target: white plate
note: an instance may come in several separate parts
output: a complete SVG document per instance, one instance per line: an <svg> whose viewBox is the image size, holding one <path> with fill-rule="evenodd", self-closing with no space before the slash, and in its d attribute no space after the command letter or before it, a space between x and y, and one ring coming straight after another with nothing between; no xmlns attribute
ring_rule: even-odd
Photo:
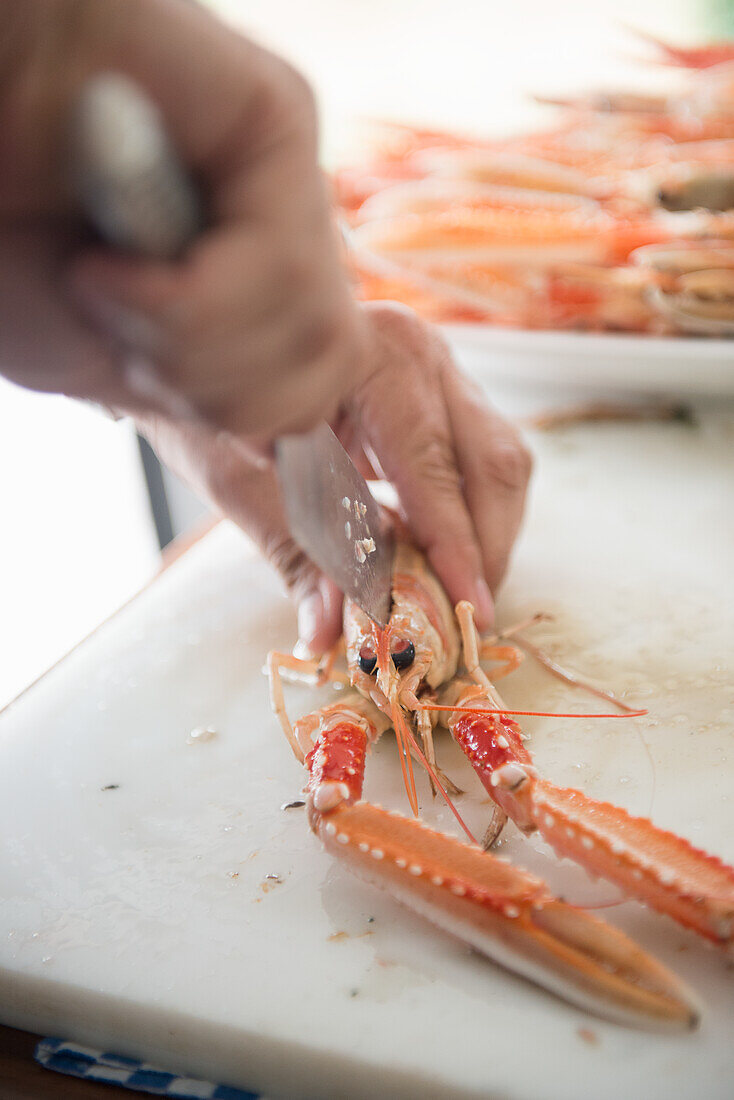
<svg viewBox="0 0 734 1100"><path fill-rule="evenodd" d="M515 330L480 324L449 324L441 327L460 361L476 377L483 379L499 377L575 385L612 390L673 395L734 395L734 340L611 334Z"/></svg>

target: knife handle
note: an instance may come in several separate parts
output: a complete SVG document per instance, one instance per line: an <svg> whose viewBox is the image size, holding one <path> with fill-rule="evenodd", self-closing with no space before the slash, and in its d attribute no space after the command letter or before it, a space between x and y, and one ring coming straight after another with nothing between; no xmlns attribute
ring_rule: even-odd
<svg viewBox="0 0 734 1100"><path fill-rule="evenodd" d="M132 81L117 73L104 73L87 81L78 100L72 121L72 165L75 189L87 218L106 243L122 250L155 259L176 260L205 225L199 197L169 138L163 120L154 102ZM137 362L125 368L129 386L176 419L200 420L196 410L154 372Z"/></svg>
<svg viewBox="0 0 734 1100"><path fill-rule="evenodd" d="M203 227L203 215L199 198L168 136L161 115L153 101L132 81L118 73L104 73L89 80L81 92L73 115L71 137L73 184L86 216L105 242L117 248L153 259L172 260L177 259Z"/></svg>
<svg viewBox="0 0 734 1100"><path fill-rule="evenodd" d="M166 261L177 260L204 226L203 210L196 191L169 138L161 115L153 101L134 82L118 73L103 73L87 81L80 93L71 119L70 140L72 185L86 219L106 244L131 254ZM172 419L195 421L200 419L190 402L164 380L145 359L135 355L132 340L130 355L121 368L130 391Z"/></svg>

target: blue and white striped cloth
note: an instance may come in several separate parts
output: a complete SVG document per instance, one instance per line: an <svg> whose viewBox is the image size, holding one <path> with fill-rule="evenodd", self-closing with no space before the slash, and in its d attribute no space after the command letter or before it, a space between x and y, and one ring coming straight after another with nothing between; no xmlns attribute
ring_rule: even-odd
<svg viewBox="0 0 734 1100"><path fill-rule="evenodd" d="M260 1095L243 1089L199 1080L174 1074L138 1060L92 1049L73 1042L49 1038L39 1041L35 1051L35 1059L46 1068L86 1080L115 1085L140 1092L183 1100L265 1100Z"/></svg>

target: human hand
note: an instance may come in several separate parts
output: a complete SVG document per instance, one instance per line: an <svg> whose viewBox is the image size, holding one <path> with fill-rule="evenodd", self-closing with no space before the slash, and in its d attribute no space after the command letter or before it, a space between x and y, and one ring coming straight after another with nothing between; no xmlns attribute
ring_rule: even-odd
<svg viewBox="0 0 734 1100"><path fill-rule="evenodd" d="M480 390L459 373L440 335L405 308L381 303L364 307L364 318L369 337L370 375L344 400L332 425L355 462L367 478L383 477L394 485L406 524L454 601L469 599L476 605L479 629L488 629L493 617L492 592L501 582L520 523L531 462L516 430L487 405ZM312 652L321 654L340 636L342 595L290 538L274 466L253 462L230 435L204 426L147 418L140 426L165 462L186 479L196 491L246 530L278 571L299 607L299 636Z"/></svg>
<svg viewBox="0 0 734 1100"><path fill-rule="evenodd" d="M0 359L16 382L84 397L133 413L144 422L164 456L211 500L249 530L281 571L302 605L303 635L319 650L338 632L340 598L293 546L287 533L272 466L259 469L246 455L239 440L307 428L324 417L331 422L361 468L392 481L410 530L455 601L465 597L476 605L480 627L492 621L491 589L500 582L520 520L530 461L514 430L486 407L475 389L458 373L439 337L406 310L377 304L360 310L351 302L334 241L316 155L314 102L303 80L282 62L224 28L194 4L166 0L5 0L18 19L9 51L0 54ZM139 83L158 104L180 156L207 193L211 224L180 264L168 265L86 251L61 181L62 138L74 97L92 72L115 67ZM190 424L174 419L120 369L132 351L152 364L162 380L200 414Z"/></svg>
<svg viewBox="0 0 734 1100"><path fill-rule="evenodd" d="M201 419L242 436L270 438L283 432L304 429L333 414L365 368L363 321L350 296L332 226L324 182L317 163L317 126L313 96L306 82L288 65L222 25L198 6L175 0L5 0L0 67L0 370L24 386L84 397L142 414L161 412L160 392L172 392ZM73 103L85 81L97 71L115 69L136 81L158 106L179 156L203 193L209 225L177 264L151 262L90 248L68 194L65 144Z"/></svg>

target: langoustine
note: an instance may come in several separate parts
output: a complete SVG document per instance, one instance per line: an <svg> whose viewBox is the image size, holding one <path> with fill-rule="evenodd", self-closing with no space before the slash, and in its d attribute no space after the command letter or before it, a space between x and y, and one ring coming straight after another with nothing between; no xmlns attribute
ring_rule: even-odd
<svg viewBox="0 0 734 1100"><path fill-rule="evenodd" d="M734 251L734 45L721 43L695 52L655 44L663 61L691 68L689 91L668 97L602 95L563 101L561 123L548 131L494 141L386 125L373 162L335 174L336 197L349 228L347 236L359 292L365 297L396 296L435 320L484 322L516 327L605 330L722 336L734 332L734 304L729 277L705 265L712 246ZM684 302L673 301L658 267L639 260L639 250L652 245L671 250L679 244L688 254Z"/></svg>
<svg viewBox="0 0 734 1100"><path fill-rule="evenodd" d="M448 792L456 790L436 766L432 735L439 719L445 723L497 806L488 837L493 841L509 814L524 832L538 830L559 853L725 948L734 942L734 870L674 835L607 803L598 803L578 791L560 789L539 775L524 744L521 731L483 669L482 660L502 661L505 674L520 662L515 646L478 643L471 604L459 604L455 617L444 592L419 552L400 542L396 556L391 617L385 630L378 630L355 605L347 603L343 620L348 673L274 652L268 657L273 705L294 752L308 772L307 801L309 824L328 852L420 914L494 960L580 1006L632 1026L694 1027L698 1014L691 995L677 979L625 935L594 915L557 899L542 880L494 856L471 839L467 843L362 800L364 770L370 747L392 725L411 806L417 815L414 760L424 768L467 832ZM285 668L352 686L334 702L290 724L284 705L281 672Z"/></svg>

